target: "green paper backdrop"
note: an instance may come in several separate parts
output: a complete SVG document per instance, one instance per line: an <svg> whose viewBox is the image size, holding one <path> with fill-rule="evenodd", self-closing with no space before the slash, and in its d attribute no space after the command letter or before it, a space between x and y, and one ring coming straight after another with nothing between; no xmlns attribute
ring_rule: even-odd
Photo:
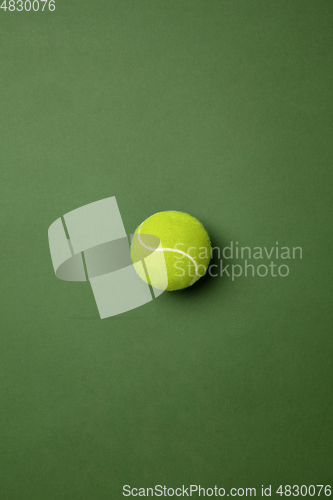
<svg viewBox="0 0 333 500"><path fill-rule="evenodd" d="M259 497L262 484L275 490L281 485L332 485L332 347L332 237L333 9L331 1L285 0L115 0L95 2L55 0L56 11L20 12L0 9L0 172L1 216L0 425L0 499L5 500L102 500L123 498L123 486L140 487L198 485L205 487L256 487ZM75 208L115 195L128 233L153 212L164 210L183 210L203 221L215 247L233 245L255 247L302 247L302 259L276 260L291 267L288 277L208 277L184 292L166 293L146 306L100 321L89 284L58 281L53 272L46 231L54 220ZM228 264L241 264L235 257Z"/></svg>

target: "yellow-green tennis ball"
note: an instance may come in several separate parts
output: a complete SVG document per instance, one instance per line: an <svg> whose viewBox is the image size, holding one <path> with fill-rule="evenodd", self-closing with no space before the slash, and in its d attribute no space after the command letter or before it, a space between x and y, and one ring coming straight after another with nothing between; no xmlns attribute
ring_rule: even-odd
<svg viewBox="0 0 333 500"><path fill-rule="evenodd" d="M143 280L158 289L173 291L187 288L197 281L206 273L211 257L211 245L209 237L203 225L195 218L187 213L176 211L166 211L156 213L145 220L136 230L132 241L131 250L132 260L137 272ZM150 265L139 264L144 261Z"/></svg>

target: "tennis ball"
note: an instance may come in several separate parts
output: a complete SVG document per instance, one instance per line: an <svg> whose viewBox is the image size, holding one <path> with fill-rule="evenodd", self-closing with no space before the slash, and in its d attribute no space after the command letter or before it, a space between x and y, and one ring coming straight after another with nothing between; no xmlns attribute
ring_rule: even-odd
<svg viewBox="0 0 333 500"><path fill-rule="evenodd" d="M161 290L174 291L186 288L192 285L206 273L211 256L211 245L209 237L203 225L195 218L187 213L176 211L165 211L156 213L145 220L136 230L131 242L131 255L136 271L142 279L154 287Z"/></svg>

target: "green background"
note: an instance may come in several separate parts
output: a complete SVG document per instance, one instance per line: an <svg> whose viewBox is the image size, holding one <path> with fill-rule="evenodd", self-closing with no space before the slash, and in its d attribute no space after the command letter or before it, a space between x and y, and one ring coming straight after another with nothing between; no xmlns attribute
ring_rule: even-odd
<svg viewBox="0 0 333 500"><path fill-rule="evenodd" d="M1 293L0 348L0 500L121 499L124 484L136 487L199 485L206 487L251 487L332 483L332 222L333 6L330 1L207 0L56 1L55 12L0 12L0 105ZM233 242L249 246L302 246L304 258L291 260L289 277L206 278L186 291L163 294L158 300L119 316L100 320L89 284L62 282L54 276L47 239L48 226L58 217L85 204L115 195L128 233L153 212L172 209L189 212L204 223L215 247Z"/></svg>

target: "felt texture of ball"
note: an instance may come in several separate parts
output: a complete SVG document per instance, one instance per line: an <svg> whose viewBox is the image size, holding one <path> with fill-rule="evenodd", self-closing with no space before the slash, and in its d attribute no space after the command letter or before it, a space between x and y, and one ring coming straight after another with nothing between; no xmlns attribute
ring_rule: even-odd
<svg viewBox="0 0 333 500"><path fill-rule="evenodd" d="M163 256L159 254L160 260L155 260L148 270L143 266L135 265L136 271L143 280L158 289L173 291L184 289L194 284L206 273L211 257L211 243L207 232L201 223L195 218L187 213L176 211L164 211L156 213L145 220L136 230L132 240L131 253L133 263L137 264L139 260L143 261L142 251L153 252L162 252ZM163 269L164 267L164 277L167 273L167 283L163 278Z"/></svg>

